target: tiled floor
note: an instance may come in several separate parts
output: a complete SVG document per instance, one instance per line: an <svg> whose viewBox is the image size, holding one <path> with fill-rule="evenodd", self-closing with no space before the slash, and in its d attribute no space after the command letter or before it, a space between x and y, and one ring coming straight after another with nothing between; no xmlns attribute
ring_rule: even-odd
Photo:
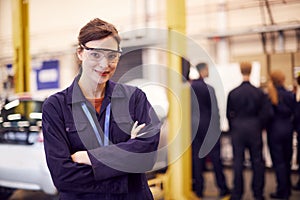
<svg viewBox="0 0 300 200"><path fill-rule="evenodd" d="M207 172L206 174L205 172L206 188L204 193L205 197L204 196L203 200L214 200L218 199L217 197L218 191L214 183L214 176L212 172ZM271 198L269 198L269 194L275 191L276 185L276 179L274 174L272 170L268 169L265 174L265 196L266 200L271 200ZM251 188L251 183L252 171L249 169L245 169L244 172L244 178L245 184L244 182L245 192L243 198L243 200L253 200L253 198ZM225 175L227 179L228 184L232 189L232 172L231 168L227 168L226 170L225 168ZM292 191L292 194L289 200L300 200L300 191ZM298 175L294 173L291 175L292 183L295 183L298 179Z"/></svg>
<svg viewBox="0 0 300 200"><path fill-rule="evenodd" d="M53 197L45 195L44 193L40 192L27 191L21 190L17 190L12 196L9 200L51 200L58 199ZM205 173L206 186L204 192L205 198L204 196L203 200L218 200L218 191L214 183L214 174L210 171ZM265 194L266 200L272 200L269 198L269 194L275 191L276 184L276 180L274 174L272 170L267 170L265 174L266 179L265 186ZM242 200L253 200L251 189L251 177L252 173L250 169L244 169L245 185L245 192L244 196ZM225 175L227 179L229 187L232 187L232 168L225 168ZM300 200L300 191L292 191L292 195L289 200ZM297 174L293 173L291 177L292 183L296 182L298 178ZM197 198L193 198L193 200L197 200Z"/></svg>

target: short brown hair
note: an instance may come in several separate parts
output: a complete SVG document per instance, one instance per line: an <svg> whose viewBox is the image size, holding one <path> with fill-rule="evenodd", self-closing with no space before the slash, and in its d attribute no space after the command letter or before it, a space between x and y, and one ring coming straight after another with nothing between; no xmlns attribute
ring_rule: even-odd
<svg viewBox="0 0 300 200"><path fill-rule="evenodd" d="M99 40L105 38L109 36L113 36L120 45L120 40L121 40L117 30L114 25L111 24L98 18L95 18L89 22L83 27L81 29L78 36L78 41L79 45L84 45L88 42L94 40Z"/></svg>
<svg viewBox="0 0 300 200"><path fill-rule="evenodd" d="M240 65L240 70L243 76L244 75L250 75L251 73L252 68L252 64L249 62L241 62Z"/></svg>
<svg viewBox="0 0 300 200"><path fill-rule="evenodd" d="M205 68L208 67L206 63L199 63L196 65L196 69L199 71L200 71Z"/></svg>

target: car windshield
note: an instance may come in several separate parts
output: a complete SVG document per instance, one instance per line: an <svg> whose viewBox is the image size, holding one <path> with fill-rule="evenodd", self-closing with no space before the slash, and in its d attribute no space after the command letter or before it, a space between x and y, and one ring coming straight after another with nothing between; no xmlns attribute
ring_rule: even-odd
<svg viewBox="0 0 300 200"><path fill-rule="evenodd" d="M41 133L42 105L43 101L39 100L27 99L16 99L7 103L2 107L0 115L0 143L28 144L34 144L39 138L39 133Z"/></svg>
<svg viewBox="0 0 300 200"><path fill-rule="evenodd" d="M43 101L26 100L22 100L16 99L4 105L4 106L1 111L1 116L10 121L19 120L30 120L28 121L34 120L41 119L41 114Z"/></svg>

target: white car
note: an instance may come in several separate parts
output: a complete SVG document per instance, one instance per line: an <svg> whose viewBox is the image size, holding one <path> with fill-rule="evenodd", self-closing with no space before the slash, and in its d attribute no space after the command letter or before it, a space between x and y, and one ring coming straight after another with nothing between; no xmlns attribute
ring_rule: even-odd
<svg viewBox="0 0 300 200"><path fill-rule="evenodd" d="M43 99L37 98L33 98L29 95L23 95L25 94L15 96L7 100L0 111L0 161L0 187L13 188L32 190L41 190L48 194L56 194L57 192L51 178L50 173L47 167L45 158L41 128L42 109Z"/></svg>

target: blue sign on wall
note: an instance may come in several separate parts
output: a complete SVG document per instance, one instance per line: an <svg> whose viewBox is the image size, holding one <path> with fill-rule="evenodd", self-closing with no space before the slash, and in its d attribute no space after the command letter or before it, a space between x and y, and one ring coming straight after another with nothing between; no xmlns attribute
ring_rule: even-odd
<svg viewBox="0 0 300 200"><path fill-rule="evenodd" d="M36 76L37 88L38 90L47 89L54 89L59 88L59 80L60 76L59 71L59 61L57 60L53 60L49 61L44 61L41 68L37 70L36 71Z"/></svg>

